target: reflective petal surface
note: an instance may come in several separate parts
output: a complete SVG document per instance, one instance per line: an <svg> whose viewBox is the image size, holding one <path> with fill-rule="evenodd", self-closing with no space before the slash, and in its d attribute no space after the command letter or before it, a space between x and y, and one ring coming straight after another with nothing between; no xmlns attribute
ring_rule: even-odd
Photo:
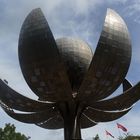
<svg viewBox="0 0 140 140"><path fill-rule="evenodd" d="M81 119L81 128L85 129L86 128L92 127L96 125L97 125L97 123L93 121L93 120L86 116L87 115L82 114Z"/></svg>
<svg viewBox="0 0 140 140"><path fill-rule="evenodd" d="M40 100L55 101L64 100L68 100L72 99L72 93L71 88L65 69L63 62L61 60L58 49L48 24L41 10L39 9L35 9L28 15L23 24L21 29L19 41L19 55L20 65L24 76L26 81L35 94L38 96Z"/></svg>
<svg viewBox="0 0 140 140"><path fill-rule="evenodd" d="M93 100L93 101L102 99L108 96L114 92L123 81L125 77L129 67L131 58L131 46L128 29L122 18L114 11L110 9L108 9L103 28L97 47L90 66L86 76L81 86L78 95L79 93L78 99L81 100L85 100L85 99L89 100Z"/></svg>
<svg viewBox="0 0 140 140"><path fill-rule="evenodd" d="M70 81L73 93L78 91L82 81L88 69L91 62L93 56L92 51L89 46L88 44L83 41L79 39L67 38L61 38L56 40L56 43L65 65L69 79L69 81Z"/></svg>
<svg viewBox="0 0 140 140"><path fill-rule="evenodd" d="M57 115L43 122L35 124L38 126L46 129L59 129L64 128L64 124L63 119L60 115ZM88 128L96 125L97 123L92 121L88 118L86 116L82 115L80 120L81 126L81 128L85 129L83 128Z"/></svg>
<svg viewBox="0 0 140 140"><path fill-rule="evenodd" d="M9 107L13 109L20 110L18 111L30 112L34 112L48 109L52 108L55 104L51 103L45 103L33 100L26 97L18 93L12 89L0 79L0 99L1 103L3 103Z"/></svg>
<svg viewBox="0 0 140 140"><path fill-rule="evenodd" d="M8 109L5 105L5 107L2 107L5 112L11 117L19 121L26 123L38 123L46 120L56 115L57 114L59 113L57 112L52 109L46 110L47 111L42 111L34 113L16 113L12 110L9 108Z"/></svg>
<svg viewBox="0 0 140 140"><path fill-rule="evenodd" d="M112 111L113 110L122 110L130 107L136 102L140 99L140 81L139 83L125 92L124 93L110 99L105 100L96 102L92 104L91 102L90 106L92 107L96 107L97 109L104 110Z"/></svg>
<svg viewBox="0 0 140 140"><path fill-rule="evenodd" d="M126 78L123 82L123 90L124 92L130 88L132 87L132 85Z"/></svg>
<svg viewBox="0 0 140 140"><path fill-rule="evenodd" d="M63 118L59 115L55 115L57 116L54 116L47 120L43 122L35 124L38 126L46 129L60 129L64 127Z"/></svg>
<svg viewBox="0 0 140 140"><path fill-rule="evenodd" d="M123 116L131 110L131 108L123 111L113 112L107 112L100 110L95 109L90 107L86 107L88 108L84 111L83 115L84 114L91 119L96 122L107 122L112 121L118 119Z"/></svg>

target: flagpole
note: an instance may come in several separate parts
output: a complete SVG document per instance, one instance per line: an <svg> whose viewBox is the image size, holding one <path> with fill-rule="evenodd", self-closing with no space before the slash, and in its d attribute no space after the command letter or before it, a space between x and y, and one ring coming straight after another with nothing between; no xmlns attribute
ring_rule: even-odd
<svg viewBox="0 0 140 140"><path fill-rule="evenodd" d="M108 136L105 132L106 136L106 139L108 140ZM105 131L106 133L106 130Z"/></svg>
<svg viewBox="0 0 140 140"><path fill-rule="evenodd" d="M117 127L119 135L119 137L122 137L121 133L119 128ZM116 124L117 126L117 123Z"/></svg>
<svg viewBox="0 0 140 140"><path fill-rule="evenodd" d="M106 135L106 139L108 140L108 135Z"/></svg>
<svg viewBox="0 0 140 140"><path fill-rule="evenodd" d="M119 128L118 127L119 136L122 137L121 133Z"/></svg>
<svg viewBox="0 0 140 140"><path fill-rule="evenodd" d="M113 139L114 137L111 133L106 130L105 129L106 135L107 140L108 139L108 135L112 137ZM110 138L109 137L109 139L110 139Z"/></svg>

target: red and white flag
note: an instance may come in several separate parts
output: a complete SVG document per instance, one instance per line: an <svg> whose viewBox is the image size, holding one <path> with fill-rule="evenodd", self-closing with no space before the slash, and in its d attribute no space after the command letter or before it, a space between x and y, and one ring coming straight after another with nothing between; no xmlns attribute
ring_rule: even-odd
<svg viewBox="0 0 140 140"><path fill-rule="evenodd" d="M115 138L111 133L106 130L105 133L106 131L106 135L108 135L112 137L113 138Z"/></svg>
<svg viewBox="0 0 140 140"><path fill-rule="evenodd" d="M117 122L117 127L121 129L125 132L127 132L127 128L126 128L122 125L118 123Z"/></svg>

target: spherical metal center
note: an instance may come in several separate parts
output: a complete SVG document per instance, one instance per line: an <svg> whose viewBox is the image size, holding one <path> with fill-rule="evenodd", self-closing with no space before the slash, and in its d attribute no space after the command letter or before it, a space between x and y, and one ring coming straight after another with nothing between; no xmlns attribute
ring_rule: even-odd
<svg viewBox="0 0 140 140"><path fill-rule="evenodd" d="M86 73L92 59L93 54L91 49L90 48L88 44L83 41L78 39L66 38L61 38L56 40L57 46L58 48L63 61L64 61L65 67L68 75L69 81L70 79L71 86L74 92L77 92L80 86L85 74Z"/></svg>

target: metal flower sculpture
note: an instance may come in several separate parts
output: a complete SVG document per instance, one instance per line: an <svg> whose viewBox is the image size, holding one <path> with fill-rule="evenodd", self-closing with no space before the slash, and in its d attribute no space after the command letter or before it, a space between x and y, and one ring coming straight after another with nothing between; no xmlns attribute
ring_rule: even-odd
<svg viewBox="0 0 140 140"><path fill-rule="evenodd" d="M125 78L130 64L131 56L131 44L128 30L126 25L122 18L114 11L110 9L107 10L107 13L99 41L95 53L93 54L88 44L80 40L67 38L63 38L55 40L47 22L43 14L40 9L34 9L26 18L21 29L19 40L19 58L21 69L27 83L34 93L39 97L38 101L30 99L16 92L1 80L0 81L0 96L1 106L8 115L17 120L22 122L35 124L40 127L48 129L57 129L64 128L64 136L65 140L77 139L81 139L81 128L86 128L94 126L99 122L105 122L112 121L121 117L127 113L131 109L133 104L140 99L140 82L133 87ZM104 99L113 93L121 84L123 84L124 93L109 99ZM16 110L25 112L23 113L16 112Z"/></svg>

